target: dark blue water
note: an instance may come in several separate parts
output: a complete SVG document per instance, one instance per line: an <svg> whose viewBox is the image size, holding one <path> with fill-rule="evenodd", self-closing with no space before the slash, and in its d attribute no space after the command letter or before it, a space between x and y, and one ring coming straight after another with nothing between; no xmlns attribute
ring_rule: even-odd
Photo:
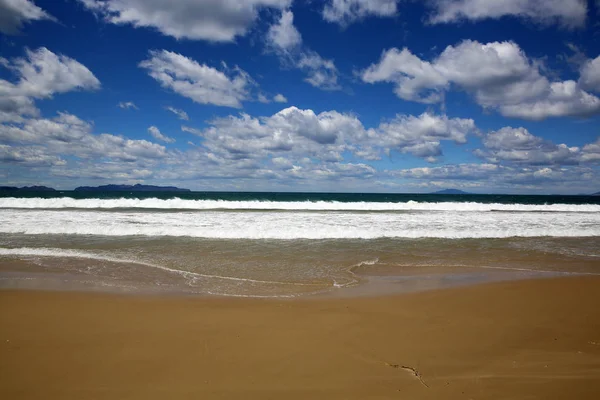
<svg viewBox="0 0 600 400"><path fill-rule="evenodd" d="M600 196L562 195L524 195L478 194L416 194L374 193L333 193L279 192L171 192L158 191L152 192L102 191L85 192L79 191L58 191L54 192L42 191L0 191L0 197L41 198L56 198L67 197L75 199L116 199L120 198L135 199L146 199L151 198L166 199L179 198L189 200L210 200L247 201L251 200L289 202L306 201L366 202L395 202L400 203L409 201L424 202L461 202L513 204L528 204L532 205L551 204L595 204L600 205Z"/></svg>

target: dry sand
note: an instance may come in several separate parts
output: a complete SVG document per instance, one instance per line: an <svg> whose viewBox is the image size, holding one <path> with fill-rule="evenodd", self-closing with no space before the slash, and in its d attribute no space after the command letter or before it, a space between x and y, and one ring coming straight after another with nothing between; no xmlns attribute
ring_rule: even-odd
<svg viewBox="0 0 600 400"><path fill-rule="evenodd" d="M19 291L0 291L0 399L405 399L600 399L600 277L569 278L499 283L379 298L280 301L266 300L121 296L105 294Z"/></svg>

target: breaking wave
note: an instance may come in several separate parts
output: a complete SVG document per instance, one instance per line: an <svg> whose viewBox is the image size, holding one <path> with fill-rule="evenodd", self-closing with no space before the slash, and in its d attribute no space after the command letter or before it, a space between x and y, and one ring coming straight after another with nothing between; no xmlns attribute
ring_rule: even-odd
<svg viewBox="0 0 600 400"><path fill-rule="evenodd" d="M85 209L90 210L117 209L174 210L271 210L294 211L381 211L385 212L398 211L443 211L476 212L510 211L521 212L577 212L600 213L600 204L515 204L466 202L420 202L416 201L398 202L350 202L328 201L266 201L192 200L176 198L168 199L149 198L145 199L131 199L127 198L113 199L74 199L69 197L45 199L41 198L0 198L0 209Z"/></svg>

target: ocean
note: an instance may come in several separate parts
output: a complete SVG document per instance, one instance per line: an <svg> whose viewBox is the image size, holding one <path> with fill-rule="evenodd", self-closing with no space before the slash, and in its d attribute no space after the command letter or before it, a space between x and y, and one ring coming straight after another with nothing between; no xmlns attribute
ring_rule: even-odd
<svg viewBox="0 0 600 400"><path fill-rule="evenodd" d="M42 192L0 193L0 288L113 291L131 293L152 293L254 297L344 296L385 294L498 280L578 274L600 274L600 197L582 196L470 195L309 193L126 192L61 192Z"/></svg>

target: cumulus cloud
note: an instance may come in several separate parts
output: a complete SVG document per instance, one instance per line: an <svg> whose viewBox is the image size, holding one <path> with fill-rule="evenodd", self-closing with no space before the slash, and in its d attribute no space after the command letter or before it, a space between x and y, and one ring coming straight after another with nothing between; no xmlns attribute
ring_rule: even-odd
<svg viewBox="0 0 600 400"><path fill-rule="evenodd" d="M593 91L600 92L600 55L594 59L588 60L582 65L580 72L580 76L579 83L584 89Z"/></svg>
<svg viewBox="0 0 600 400"><path fill-rule="evenodd" d="M285 103L287 102L287 98L281 94L278 94L272 97L270 97L267 95L263 93L259 93L257 99L259 102L267 104L268 103L274 102L281 103Z"/></svg>
<svg viewBox="0 0 600 400"><path fill-rule="evenodd" d="M272 25L267 32L267 42L271 44L279 49L286 50L299 46L303 41L299 32L293 24L294 14L288 10L283 12L278 22Z"/></svg>
<svg viewBox="0 0 600 400"><path fill-rule="evenodd" d="M396 171L386 171L390 176L418 182L415 186L433 188L437 187L488 188L492 186L494 190L502 190L513 192L523 190L529 192L539 190L556 192L567 190L571 193L586 192L600 177L597 170L589 167L579 166L560 167L556 166L511 166L492 164L455 164L434 167L414 168ZM493 181L493 186L489 183Z"/></svg>
<svg viewBox="0 0 600 400"><path fill-rule="evenodd" d="M389 82L394 84L394 91L401 99L429 104L435 104L443 101L445 92L454 87L470 93L478 104L485 108L498 110L502 115L534 120L539 120L551 117L574 116L589 116L600 112L600 99L584 90L580 84L572 80L553 82L541 74L541 66L538 62L530 60L515 42L494 42L483 44L476 41L466 40L455 46L449 46L437 57L431 61L422 60L407 49L400 50L393 48L384 52L379 62L360 72L361 79L366 83Z"/></svg>
<svg viewBox="0 0 600 400"><path fill-rule="evenodd" d="M369 16L386 17L394 16L398 13L397 6L398 0L329 0L325 5L322 12L323 18L327 21L337 23L344 26L356 21L361 20Z"/></svg>
<svg viewBox="0 0 600 400"><path fill-rule="evenodd" d="M464 144L467 140L467 135L475 133L477 129L472 119L450 118L444 115L440 116L429 113L424 113L419 116L403 115L398 116L391 121L380 124L378 131L380 135L380 146L387 149L396 149L404 153L409 153L415 156L425 158L431 162L437 161L437 157L442 156L441 141L445 140L454 142L458 144Z"/></svg>
<svg viewBox="0 0 600 400"><path fill-rule="evenodd" d="M24 24L32 21L43 20L50 20L55 21L57 20L45 11L36 5L30 0L0 0L0 32L9 35L18 34Z"/></svg>
<svg viewBox="0 0 600 400"><path fill-rule="evenodd" d="M525 18L544 25L557 24L567 28L577 28L585 26L587 10L587 0L499 0L495 1L481 0L431 0L430 4L434 10L430 19L430 23L451 23L465 20L476 21L487 19L496 19L509 16Z"/></svg>
<svg viewBox="0 0 600 400"><path fill-rule="evenodd" d="M288 66L302 70L307 74L305 81L315 87L325 90L338 90L341 88L338 82L338 71L333 61L322 57L321 55L303 45L301 35L293 24L293 14L290 10L282 12L278 21L269 28L266 37L267 48L277 54L284 66Z"/></svg>
<svg viewBox="0 0 600 400"><path fill-rule="evenodd" d="M374 177L378 172L375 168L359 161L344 159L344 152L356 150L358 143L377 139L374 131L365 129L356 116L332 111L320 113L290 107L268 117L255 118L245 114L213 119L205 130L183 126L182 130L201 137L200 142L184 151L176 149L167 150L164 146L145 140L134 140L107 133L95 133L92 124L68 113L59 113L53 118L30 118L20 124L0 123L0 163L12 170L38 177L47 174L55 179L82 180L150 180L154 182L181 182L187 180L210 182L219 177L221 188L233 189L242 187L249 188L268 182L270 186L290 189L302 187L310 188L322 181L323 189L334 183L339 187L353 187L357 182ZM148 133L159 140L166 138L157 127L151 126ZM242 186L228 186L227 182L231 182Z"/></svg>
<svg viewBox="0 0 600 400"><path fill-rule="evenodd" d="M483 180L497 174L505 172L508 168L495 164L484 163L482 164L461 164L447 165L436 167L426 167L414 168L396 171L388 171L392 176L396 176L406 178L426 180Z"/></svg>
<svg viewBox="0 0 600 400"><path fill-rule="evenodd" d="M0 163L30 167L38 167L64 165L67 163L58 156L46 154L44 147L20 146L12 146L0 144Z"/></svg>
<svg viewBox="0 0 600 400"><path fill-rule="evenodd" d="M282 103L286 103L288 101L286 97L285 96L281 94L276 94L273 99L275 102Z"/></svg>
<svg viewBox="0 0 600 400"><path fill-rule="evenodd" d="M163 135L160 131L156 126L151 126L148 128L148 132L149 132L151 136L157 140L167 143L174 143L176 139Z"/></svg>
<svg viewBox="0 0 600 400"><path fill-rule="evenodd" d="M600 98L586 92L580 88L576 81L568 80L563 82L553 82L541 97L529 100L522 103L514 104L506 104L501 107L501 113L506 116L534 120L541 120L551 117L561 117L568 116L587 117L600 113Z"/></svg>
<svg viewBox="0 0 600 400"><path fill-rule="evenodd" d="M307 75L305 81L315 87L325 90L338 90L342 88L338 83L338 71L333 61L324 58L314 51L307 50L300 54L296 62L297 67L306 71Z"/></svg>
<svg viewBox="0 0 600 400"><path fill-rule="evenodd" d="M582 148L581 159L582 162L595 163L600 163L600 137L593 143L587 144Z"/></svg>
<svg viewBox="0 0 600 400"><path fill-rule="evenodd" d="M93 134L93 125L69 113L59 113L56 117L50 119L42 118L31 118L20 124L0 124L0 164L7 166L10 171L18 171L25 176L29 173L36 177L48 174L53 177L68 178L70 182L83 179L118 180L140 179L152 176L159 166L171 159L178 159L176 154L168 152L164 146L144 140L134 140L106 133Z"/></svg>
<svg viewBox="0 0 600 400"><path fill-rule="evenodd" d="M133 109L137 110L139 109L135 104L135 103L128 101L130 102L120 102L118 103L118 107L122 109Z"/></svg>
<svg viewBox="0 0 600 400"><path fill-rule="evenodd" d="M169 161L179 159L176 153L167 151L164 146L144 140L133 140L121 136L105 133L95 134L92 124L64 111L53 118L30 118L20 123L0 123L0 165L7 166L13 175L22 178L29 176L39 179L45 176L52 180L67 178L66 185L78 181L91 179L98 180L120 180L139 179L152 176L156 170Z"/></svg>
<svg viewBox="0 0 600 400"><path fill-rule="evenodd" d="M507 162L532 165L567 165L578 164L580 161L580 149L577 147L569 147L564 144L556 144L533 135L526 129L521 127L519 128L505 127L497 131L493 131L487 134L483 138L483 144L486 150L479 150L476 154L484 157L493 162Z"/></svg>
<svg viewBox="0 0 600 400"><path fill-rule="evenodd" d="M141 159L159 159L165 157L167 151L163 146L144 140L132 140L119 136L105 133L97 135L92 133L92 125L71 114L65 113L59 113L56 117L51 119L39 118L31 118L21 124L0 124L0 143L17 147L32 146L45 149L45 154L49 156L73 156L84 159L111 159L123 162L135 162Z"/></svg>
<svg viewBox="0 0 600 400"><path fill-rule="evenodd" d="M311 157L327 162L342 160L342 152L347 149L347 144L350 138L360 136L365 130L361 123L355 116L331 111L317 114L310 110L302 110L295 107L289 107L269 117L255 118L246 114L215 119L209 122L209 128L200 131L184 126L184 130L198 135L203 138L202 146L206 148L212 153L228 159L251 159L283 154L298 159L305 157Z"/></svg>
<svg viewBox="0 0 600 400"><path fill-rule="evenodd" d="M43 47L34 51L26 50L26 58L16 58L8 67L14 71L20 78L17 86L25 95L37 98L46 98L50 97L55 93L62 93L78 89L99 89L100 83L90 70L75 60L63 55L58 55Z"/></svg>
<svg viewBox="0 0 600 400"><path fill-rule="evenodd" d="M157 81L163 87L171 90L200 104L210 104L238 108L242 108L242 101L249 100L249 88L256 84L246 72L239 68L230 69L223 63L223 71L198 62L183 55L165 50L159 51L150 51L150 57L139 64L140 67L146 69L149 75Z"/></svg>
<svg viewBox="0 0 600 400"><path fill-rule="evenodd" d="M429 23L435 24L446 23L456 23L464 21L470 21L475 22L487 19L498 19L504 17L514 17L524 19L545 26L556 24L568 29L581 28L586 24L587 4L586 0L475 0L426 0L425 4L430 10ZM399 0L327 0L322 11L323 18L327 21L337 23L344 26L371 16L376 17L392 17L398 14Z"/></svg>
<svg viewBox="0 0 600 400"><path fill-rule="evenodd" d="M443 97L441 92L448 87L449 82L431 63L422 60L413 54L407 49L400 50L393 48L382 54L379 63L372 65L361 73L362 80L367 83L387 82L394 83L395 87L394 91L397 96L405 100L414 101L429 104L437 103L441 101Z"/></svg>
<svg viewBox="0 0 600 400"><path fill-rule="evenodd" d="M6 67L14 73L18 79L16 83L0 79L0 121L20 121L25 116L38 116L38 111L34 104L34 99L41 99L52 98L54 94L67 92L75 90L97 90L100 86L100 82L89 69L75 60L63 55L58 55L43 47L42 47L34 51L26 50L26 57L7 60L0 57L0 64Z"/></svg>
<svg viewBox="0 0 600 400"><path fill-rule="evenodd" d="M339 162L343 160L345 152L351 152L358 158L369 160L380 159L382 154L389 154L393 151L411 154L433 162L442 154L441 141L451 141L458 144L466 143L466 136L476 131L474 121L469 119L450 118L429 113L424 113L419 116L399 115L390 121L382 122L378 127L367 129L355 115L333 111L328 111L317 114L311 109L304 110L293 107L288 107L269 117L255 118L245 114L212 120L208 129L200 130L183 126L183 130L203 137L202 146L206 148L213 154L218 154L222 157L232 159L264 158L268 156L277 157L284 155L289 159L297 160L308 157L326 162Z"/></svg>
<svg viewBox="0 0 600 400"><path fill-rule="evenodd" d="M217 182L222 189L237 190L261 187L265 189L331 188L350 189L358 184L374 189L400 178L429 185L435 182L459 182L463 186L484 184L491 179L500 184L526 186L569 179L576 183L599 175L595 169L583 164L600 164L600 140L577 149L553 144L531 134L522 128L504 128L482 136L485 163L389 171L382 171L360 160L376 160L393 151L410 154L431 161L441 155L441 141L463 144L477 129L473 121L428 113L417 116L399 115L372 128L366 128L356 115L331 110L317 113L312 110L289 107L269 116L255 117L243 113L209 120L205 129L182 126L183 131L198 137L197 143L184 151L173 149L145 140L134 140L107 133L95 134L93 124L68 113L59 113L53 118L30 118L22 123L0 123L0 163L9 166L9 170L24 169L38 176L45 172L55 177L68 179L149 180L156 182L182 182L186 180L212 185ZM147 132L158 140L171 141L156 126L150 126Z"/></svg>
<svg viewBox="0 0 600 400"><path fill-rule="evenodd" d="M170 106L168 106L164 108L174 114L181 120L189 121L190 118L186 112L180 109L175 108Z"/></svg>
<svg viewBox="0 0 600 400"><path fill-rule="evenodd" d="M259 93L257 97L257 100L262 103L270 103L271 101L265 94L261 93Z"/></svg>
<svg viewBox="0 0 600 400"><path fill-rule="evenodd" d="M106 22L120 25L128 24L138 28L144 27L154 29L166 36L171 36L177 39L203 40L215 42L230 42L241 36L245 35L258 17L261 10L267 9L284 10L290 6L292 0L179 0L175 2L167 0L80 0L88 9L102 16Z"/></svg>

